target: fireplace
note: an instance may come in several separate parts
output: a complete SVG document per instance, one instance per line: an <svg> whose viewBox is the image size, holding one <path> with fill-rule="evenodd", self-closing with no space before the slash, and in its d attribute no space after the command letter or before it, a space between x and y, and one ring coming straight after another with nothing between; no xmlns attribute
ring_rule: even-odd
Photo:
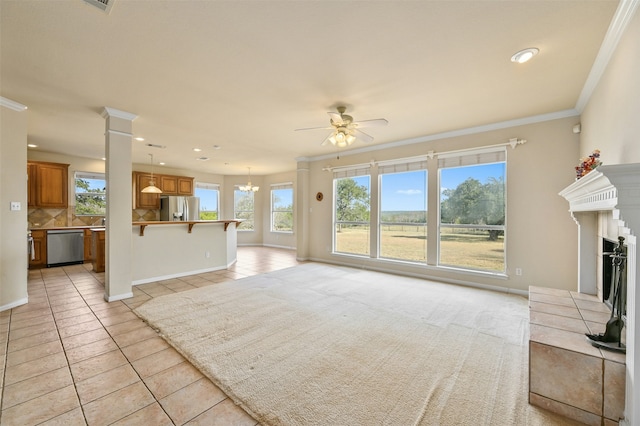
<svg viewBox="0 0 640 426"><path fill-rule="evenodd" d="M624 418L621 424L640 424L640 368L640 336L636 328L640 326L640 313L637 308L640 303L639 278L637 273L638 253L636 236L640 230L640 164L621 164L601 166L567 187L559 193L569 202L569 210L578 227L578 292L597 296L601 302L608 303L611 307L611 259L604 253L610 253L617 243L619 237L623 237L626 257L626 262L624 274L626 303L625 315L627 352L626 356L626 388Z"/></svg>

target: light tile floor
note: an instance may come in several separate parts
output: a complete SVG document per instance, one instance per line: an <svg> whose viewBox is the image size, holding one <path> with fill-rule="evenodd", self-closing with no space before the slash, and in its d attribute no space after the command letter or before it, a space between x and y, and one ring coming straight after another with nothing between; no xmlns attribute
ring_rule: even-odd
<svg viewBox="0 0 640 426"><path fill-rule="evenodd" d="M134 298L110 303L104 301L104 273L92 273L90 264L35 270L29 271L28 287L29 303L0 313L0 363L3 373L0 378L1 402L0 425L110 425L256 425L255 421L133 313L132 309L157 296L215 284L297 265L295 251L260 247L238 247L238 263L229 269L140 285L133 288Z"/></svg>

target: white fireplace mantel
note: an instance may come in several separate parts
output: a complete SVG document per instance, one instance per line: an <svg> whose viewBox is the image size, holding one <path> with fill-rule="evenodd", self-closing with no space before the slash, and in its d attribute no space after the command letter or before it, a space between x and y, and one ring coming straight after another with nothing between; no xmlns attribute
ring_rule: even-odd
<svg viewBox="0 0 640 426"><path fill-rule="evenodd" d="M578 291L592 294L596 293L596 281L595 267L598 250L597 229L597 212L612 211L614 219L618 221L619 236L624 236L627 249L627 333L625 418L620 424L633 425L640 424L640 372L634 366L640 367L640 336L637 335L636 328L640 329L640 305L639 276L637 272L637 266L640 262L636 239L640 226L640 164L603 165L597 168L573 183L559 193L569 202L569 211L579 227Z"/></svg>

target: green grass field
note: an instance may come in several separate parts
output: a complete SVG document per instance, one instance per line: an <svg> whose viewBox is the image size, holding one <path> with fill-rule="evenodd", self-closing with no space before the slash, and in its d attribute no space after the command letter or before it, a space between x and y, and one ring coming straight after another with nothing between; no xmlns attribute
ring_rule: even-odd
<svg viewBox="0 0 640 426"><path fill-rule="evenodd" d="M449 228L442 236L440 244L440 264L451 266L492 271L504 271L504 240L502 236L497 241L489 241L487 232L476 232ZM383 227L381 238L381 248L380 257L425 262L427 238L425 227L407 226ZM341 232L337 232L336 251L346 253L369 254L369 230L362 228L343 228Z"/></svg>

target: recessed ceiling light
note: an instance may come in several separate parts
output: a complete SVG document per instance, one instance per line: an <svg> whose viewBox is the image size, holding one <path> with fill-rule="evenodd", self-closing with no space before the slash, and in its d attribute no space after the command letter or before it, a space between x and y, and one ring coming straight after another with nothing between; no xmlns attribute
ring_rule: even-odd
<svg viewBox="0 0 640 426"><path fill-rule="evenodd" d="M28 144L26 145L30 148L35 148L39 145L33 144Z"/></svg>
<svg viewBox="0 0 640 426"><path fill-rule="evenodd" d="M193 148L193 151L196 152L200 152L203 150L199 148Z"/></svg>
<svg viewBox="0 0 640 426"><path fill-rule="evenodd" d="M142 137L135 137L134 139L137 141L143 141L146 140Z"/></svg>
<svg viewBox="0 0 640 426"><path fill-rule="evenodd" d="M163 162L159 162L160 163L158 164L163 166L167 163Z"/></svg>
<svg viewBox="0 0 640 426"><path fill-rule="evenodd" d="M520 51L516 53L511 57L511 61L517 63L524 63L528 61L539 52L539 49L535 48L528 48Z"/></svg>
<svg viewBox="0 0 640 426"><path fill-rule="evenodd" d="M104 161L106 161L106 157L104 157L100 158Z"/></svg>

